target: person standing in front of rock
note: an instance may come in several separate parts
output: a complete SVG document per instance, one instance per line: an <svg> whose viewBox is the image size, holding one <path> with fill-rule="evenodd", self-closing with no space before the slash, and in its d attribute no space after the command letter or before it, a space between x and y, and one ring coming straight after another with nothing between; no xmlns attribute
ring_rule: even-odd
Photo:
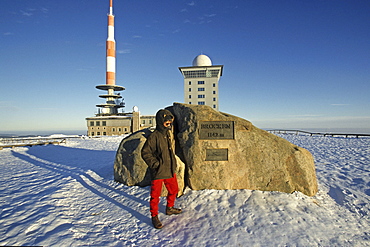
<svg viewBox="0 0 370 247"><path fill-rule="evenodd" d="M160 197L162 189L162 184L164 183L168 191L166 213L167 215L180 214L182 210L174 207L175 202L178 191L178 186L175 172L177 166L171 138L171 133L174 117L170 111L161 109L156 113L156 129L147 139L141 151L142 157L151 170L152 176L150 196L150 211L152 219L152 223L155 228L159 229L164 227L158 217L158 212Z"/></svg>

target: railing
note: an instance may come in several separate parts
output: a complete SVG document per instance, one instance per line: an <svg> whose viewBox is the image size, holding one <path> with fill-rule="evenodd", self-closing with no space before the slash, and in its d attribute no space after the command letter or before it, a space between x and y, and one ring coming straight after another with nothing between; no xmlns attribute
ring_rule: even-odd
<svg viewBox="0 0 370 247"><path fill-rule="evenodd" d="M355 138L364 137L370 136L370 134L357 134L349 133L351 134L341 133L329 133L315 132L311 132L299 130L285 130L277 129L274 129L270 130L265 130L271 133L286 134L294 134L298 135L300 133L306 134L312 136L317 135L328 136L332 136L332 137L337 136L352 137L357 137Z"/></svg>
<svg viewBox="0 0 370 247"><path fill-rule="evenodd" d="M7 147L12 148L16 147L29 146L41 145L56 144L66 143L67 138L63 137L54 138L48 137L37 137L33 138L0 138L0 150Z"/></svg>

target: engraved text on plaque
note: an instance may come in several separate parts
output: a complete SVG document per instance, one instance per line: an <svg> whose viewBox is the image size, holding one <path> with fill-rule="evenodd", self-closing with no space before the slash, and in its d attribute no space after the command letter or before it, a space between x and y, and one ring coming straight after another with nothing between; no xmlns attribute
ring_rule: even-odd
<svg viewBox="0 0 370 247"><path fill-rule="evenodd" d="M226 148L224 149L206 149L206 161L228 161L228 149Z"/></svg>
<svg viewBox="0 0 370 247"><path fill-rule="evenodd" d="M232 121L200 121L199 124L199 139L234 139L234 122Z"/></svg>

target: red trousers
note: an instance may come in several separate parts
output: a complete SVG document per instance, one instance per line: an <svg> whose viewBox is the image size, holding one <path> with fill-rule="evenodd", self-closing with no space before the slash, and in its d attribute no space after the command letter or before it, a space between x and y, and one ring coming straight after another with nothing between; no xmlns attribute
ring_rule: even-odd
<svg viewBox="0 0 370 247"><path fill-rule="evenodd" d="M164 183L168 192L167 199L167 207L173 207L175 202L176 197L178 192L178 185L176 177L176 173L172 178L166 179L162 179L152 180L151 184L150 201L150 208L151 216L154 217L158 215L158 212L160 197L162 189L162 184Z"/></svg>

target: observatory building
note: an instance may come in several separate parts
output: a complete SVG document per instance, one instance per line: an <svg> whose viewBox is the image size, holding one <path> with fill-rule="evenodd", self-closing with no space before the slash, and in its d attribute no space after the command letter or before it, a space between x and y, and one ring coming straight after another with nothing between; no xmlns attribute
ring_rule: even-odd
<svg viewBox="0 0 370 247"><path fill-rule="evenodd" d="M194 59L191 67L178 67L184 78L184 103L191 104L205 105L209 106L218 111L219 109L219 103L218 84L219 80L222 75L223 65L212 65L212 61L208 56L201 54Z"/></svg>
<svg viewBox="0 0 370 247"><path fill-rule="evenodd" d="M124 113L123 109L125 106L122 96L116 92L125 90L125 88L116 84L116 47L114 35L114 25L113 4L113 0L110 0L110 5L108 17L108 37L106 43L106 84L96 86L96 88L106 92L98 97L105 99L105 103L96 105L98 108L98 112L95 117L90 117L86 118L88 130L87 133L88 136L103 136L122 135L134 132L143 128L155 126L155 116L141 116L137 106L133 107L133 111L129 113Z"/></svg>

